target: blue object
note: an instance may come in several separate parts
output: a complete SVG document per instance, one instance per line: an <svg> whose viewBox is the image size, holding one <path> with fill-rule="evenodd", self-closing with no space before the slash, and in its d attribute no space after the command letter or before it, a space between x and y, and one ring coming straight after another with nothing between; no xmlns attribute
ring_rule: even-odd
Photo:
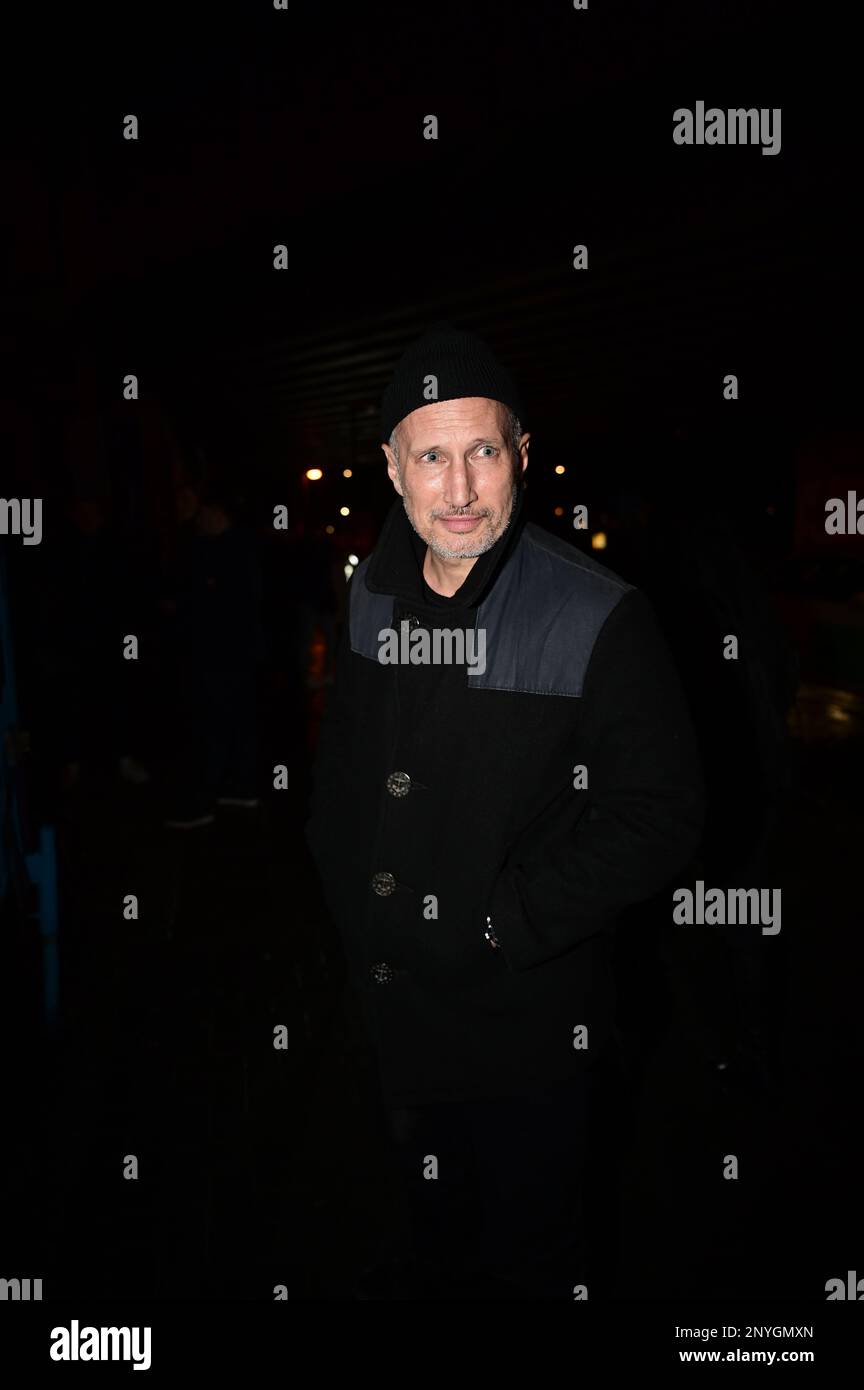
<svg viewBox="0 0 864 1390"><path fill-rule="evenodd" d="M28 854L25 849L23 826L14 766L10 754L18 728L18 708L5 549L0 545L0 902L4 901L12 886L14 873L22 873L36 889L37 899L36 915L42 942L42 984L43 1018L47 1028L52 1031L57 1024L59 1009L58 899L55 832L53 826L40 826L38 848Z"/></svg>

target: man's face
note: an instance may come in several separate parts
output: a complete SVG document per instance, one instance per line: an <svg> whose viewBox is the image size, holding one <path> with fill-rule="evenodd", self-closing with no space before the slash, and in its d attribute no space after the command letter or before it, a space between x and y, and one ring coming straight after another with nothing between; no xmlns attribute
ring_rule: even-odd
<svg viewBox="0 0 864 1390"><path fill-rule="evenodd" d="M527 465L529 435L523 434L517 459L512 458L510 443L503 433L506 411L498 402L482 397L471 397L429 404L404 417L398 428L399 464L387 444L383 446L388 462L388 473L415 531L441 560L474 559L492 547L507 527L516 497L516 480Z"/></svg>

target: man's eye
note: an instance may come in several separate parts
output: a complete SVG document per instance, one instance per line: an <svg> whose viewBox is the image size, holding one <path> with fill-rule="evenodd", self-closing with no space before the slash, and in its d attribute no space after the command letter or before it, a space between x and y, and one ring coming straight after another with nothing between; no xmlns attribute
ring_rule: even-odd
<svg viewBox="0 0 864 1390"><path fill-rule="evenodd" d="M427 451L427 453L421 456L421 460L427 460L433 462L437 461L437 451Z"/></svg>
<svg viewBox="0 0 864 1390"><path fill-rule="evenodd" d="M493 446L481 446L481 453L483 449L487 449L491 450L492 454L497 454L497 449Z"/></svg>

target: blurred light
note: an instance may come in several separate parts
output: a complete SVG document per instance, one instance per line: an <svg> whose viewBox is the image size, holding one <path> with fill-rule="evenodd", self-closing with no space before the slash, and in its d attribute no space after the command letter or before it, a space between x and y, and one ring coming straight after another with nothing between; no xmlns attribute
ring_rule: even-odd
<svg viewBox="0 0 864 1390"><path fill-rule="evenodd" d="M348 516L350 513L350 509L344 506L340 508L340 515L344 516Z"/></svg>
<svg viewBox="0 0 864 1390"><path fill-rule="evenodd" d="M850 723L850 716L848 712L840 706L835 704L828 704L826 707L826 713L828 718L835 722L842 723Z"/></svg>
<svg viewBox="0 0 864 1390"><path fill-rule="evenodd" d="M311 468L306 471L305 476L308 480L313 481L320 480L323 476L323 471L319 468Z"/></svg>
<svg viewBox="0 0 864 1390"><path fill-rule="evenodd" d="M607 535L603 532L595 532L591 538L591 545L593 549L601 550L606 548L607 544Z"/></svg>
<svg viewBox="0 0 864 1390"><path fill-rule="evenodd" d="M346 581L350 578L354 570L354 566L349 563L344 565L344 572Z"/></svg>
<svg viewBox="0 0 864 1390"><path fill-rule="evenodd" d="M326 534L330 535L334 534L334 527L331 525L327 525L325 528Z"/></svg>
<svg viewBox="0 0 864 1390"><path fill-rule="evenodd" d="M565 467L562 465L557 465L554 470L556 474L560 475L565 473Z"/></svg>
<svg viewBox="0 0 864 1390"><path fill-rule="evenodd" d="M554 516L561 516L564 514L564 510L561 506L554 508Z"/></svg>
<svg viewBox="0 0 864 1390"><path fill-rule="evenodd" d="M352 469L347 468L343 470L343 477L348 478L352 477Z"/></svg>
<svg viewBox="0 0 864 1390"><path fill-rule="evenodd" d="M351 565L355 566L359 564L359 559L354 553L348 555L348 560Z"/></svg>

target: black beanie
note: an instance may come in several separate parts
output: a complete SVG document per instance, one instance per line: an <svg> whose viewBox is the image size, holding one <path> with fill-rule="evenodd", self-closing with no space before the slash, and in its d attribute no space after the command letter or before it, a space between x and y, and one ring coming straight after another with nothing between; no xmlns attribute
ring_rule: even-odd
<svg viewBox="0 0 864 1390"><path fill-rule="evenodd" d="M475 334L456 328L448 321L438 321L407 348L397 365L382 398L380 423L383 441L388 442L396 425L414 410L442 401L467 397L484 397L498 401L511 408L523 422L524 406L512 375L497 359L488 344ZM426 394L429 388L426 379L431 375L437 379L437 392L433 395Z"/></svg>

